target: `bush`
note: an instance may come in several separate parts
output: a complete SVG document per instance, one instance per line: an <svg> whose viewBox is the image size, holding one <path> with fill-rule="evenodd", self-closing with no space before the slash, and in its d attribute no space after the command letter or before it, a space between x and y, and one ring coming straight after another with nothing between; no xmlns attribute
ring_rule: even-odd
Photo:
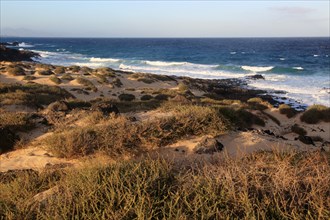
<svg viewBox="0 0 330 220"><path fill-rule="evenodd" d="M94 70L99 74L110 77L115 77L116 75L115 76L115 71L113 69L106 67L100 67L102 68L98 68Z"/></svg>
<svg viewBox="0 0 330 220"><path fill-rule="evenodd" d="M119 88L123 85L120 79L119 78L115 78L112 82L111 84L114 86L119 87Z"/></svg>
<svg viewBox="0 0 330 220"><path fill-rule="evenodd" d="M109 83L109 82L106 76L104 75L99 74L95 74L96 78L97 76L99 80L97 81L102 84L106 84Z"/></svg>
<svg viewBox="0 0 330 220"><path fill-rule="evenodd" d="M292 109L289 105L283 104L282 103L279 107L279 111L280 113L285 115L289 118L291 118L295 116L298 112L293 108Z"/></svg>
<svg viewBox="0 0 330 220"><path fill-rule="evenodd" d="M255 124L256 125L265 126L265 122L262 119L255 115L251 113L246 110L242 109L243 108L236 109L229 107L220 107L219 110L220 114L222 114L225 118L229 120L230 123L236 127L243 128L249 128L253 125Z"/></svg>
<svg viewBox="0 0 330 220"><path fill-rule="evenodd" d="M25 76L24 76L23 80L27 80L28 81L37 79L36 78L36 77L31 75L27 75Z"/></svg>
<svg viewBox="0 0 330 220"><path fill-rule="evenodd" d="M38 106L43 105L47 105L53 102L67 98L74 97L70 93L66 91L66 90L56 86L50 86L37 84L37 83L21 85L22 84L6 84L0 83L0 104L8 105L13 104L22 104L31 106L32 105Z"/></svg>
<svg viewBox="0 0 330 220"><path fill-rule="evenodd" d="M262 110L260 111L267 109L271 106L268 102L263 101L261 98L257 97L253 98L251 98L247 100L247 104L248 103L250 108L253 109L258 110Z"/></svg>
<svg viewBox="0 0 330 220"><path fill-rule="evenodd" d="M62 82L61 79L57 78L59 77L53 76L49 78L49 80L56 84L60 84Z"/></svg>
<svg viewBox="0 0 330 220"><path fill-rule="evenodd" d="M183 93L187 91L189 88L185 83L181 82L178 84L178 88L179 92Z"/></svg>
<svg viewBox="0 0 330 220"><path fill-rule="evenodd" d="M31 114L26 113L8 112L1 112L0 117L0 127L6 127L10 129L12 131L27 131L34 127L34 124L31 119Z"/></svg>
<svg viewBox="0 0 330 220"><path fill-rule="evenodd" d="M307 134L306 130L300 127L299 125L295 124L291 127L291 131L299 135L305 136Z"/></svg>
<svg viewBox="0 0 330 220"><path fill-rule="evenodd" d="M97 149L96 134L95 130L88 128L78 128L72 129L59 133L54 134L48 138L47 143L51 147L50 151L54 153L55 156L68 158L84 156L93 153Z"/></svg>
<svg viewBox="0 0 330 220"><path fill-rule="evenodd" d="M65 73L65 68L61 66L59 66L55 68L54 73L58 74L62 74Z"/></svg>
<svg viewBox="0 0 330 220"><path fill-rule="evenodd" d="M301 115L300 120L309 124L315 124L321 121L328 122L330 122L330 108L322 105L312 105Z"/></svg>
<svg viewBox="0 0 330 220"><path fill-rule="evenodd" d="M55 74L50 70L40 70L36 72L38 73L36 74L43 75L50 75Z"/></svg>
<svg viewBox="0 0 330 220"><path fill-rule="evenodd" d="M88 87L95 87L93 83L87 79L85 78L79 77L75 80L77 80L77 83Z"/></svg>
<svg viewBox="0 0 330 220"><path fill-rule="evenodd" d="M136 97L132 94L128 94L124 93L122 95L121 93L118 97L120 101L133 101L135 98Z"/></svg>
<svg viewBox="0 0 330 220"><path fill-rule="evenodd" d="M16 67L9 67L6 69L7 73L13 76L21 76L25 75L25 73L24 69L18 66L14 66Z"/></svg>
<svg viewBox="0 0 330 220"><path fill-rule="evenodd" d="M141 96L140 100L145 101L153 99L153 96L149 95L144 95L142 96Z"/></svg>
<svg viewBox="0 0 330 220"><path fill-rule="evenodd" d="M71 81L75 79L70 75L72 74L66 73L64 74L63 75L61 78L63 80Z"/></svg>
<svg viewBox="0 0 330 220"><path fill-rule="evenodd" d="M71 66L70 66L67 68L73 72L79 72L81 68L79 66L73 65Z"/></svg>

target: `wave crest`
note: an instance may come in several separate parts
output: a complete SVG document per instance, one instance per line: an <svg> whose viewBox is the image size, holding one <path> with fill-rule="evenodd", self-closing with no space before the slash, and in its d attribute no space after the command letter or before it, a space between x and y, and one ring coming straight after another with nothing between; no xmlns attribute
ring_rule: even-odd
<svg viewBox="0 0 330 220"><path fill-rule="evenodd" d="M273 66L264 67L254 66L241 66L241 68L248 71L257 72L266 72L271 70L275 67Z"/></svg>
<svg viewBox="0 0 330 220"><path fill-rule="evenodd" d="M90 62L118 62L122 61L120 59L108 58L98 58L92 57L91 59L90 57Z"/></svg>
<svg viewBox="0 0 330 220"><path fill-rule="evenodd" d="M19 42L18 47L30 48L28 47L33 47L35 46L27 43L23 42L21 43L20 44Z"/></svg>
<svg viewBox="0 0 330 220"><path fill-rule="evenodd" d="M144 61L146 65L147 64L153 66L176 66L188 64L187 62L172 62L156 61Z"/></svg>

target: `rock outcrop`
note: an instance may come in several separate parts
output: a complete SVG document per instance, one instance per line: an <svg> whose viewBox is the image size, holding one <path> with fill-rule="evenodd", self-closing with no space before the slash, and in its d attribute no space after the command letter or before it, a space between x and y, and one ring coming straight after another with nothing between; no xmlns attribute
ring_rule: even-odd
<svg viewBox="0 0 330 220"><path fill-rule="evenodd" d="M10 61L14 62L21 61L33 61L32 58L34 57L38 57L39 55L39 54L29 51L24 51L26 50L21 51L16 49L8 48L6 46L2 45L0 45L0 61Z"/></svg>

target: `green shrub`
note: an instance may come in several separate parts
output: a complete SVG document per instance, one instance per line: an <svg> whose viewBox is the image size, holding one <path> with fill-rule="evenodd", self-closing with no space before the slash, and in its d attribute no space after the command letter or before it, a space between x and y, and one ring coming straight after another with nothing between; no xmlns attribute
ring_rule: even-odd
<svg viewBox="0 0 330 220"><path fill-rule="evenodd" d="M322 105L312 105L301 115L300 120L309 124L315 124L321 121L328 122L330 122L330 108Z"/></svg>
<svg viewBox="0 0 330 220"><path fill-rule="evenodd" d="M9 67L6 69L7 73L13 76L21 76L25 75L25 73L24 69L18 66L14 66L16 67Z"/></svg>
<svg viewBox="0 0 330 220"><path fill-rule="evenodd" d="M49 78L49 80L56 84L61 84L62 80L61 82L61 79L57 78L59 77L53 76Z"/></svg>
<svg viewBox="0 0 330 220"><path fill-rule="evenodd" d="M121 93L118 97L120 101L133 101L135 98L136 97L132 94L128 94L124 93L122 95Z"/></svg>
<svg viewBox="0 0 330 220"><path fill-rule="evenodd" d="M285 115L289 118L291 118L295 116L298 112L293 108L292 109L289 105L285 104L281 104L279 107L279 111L280 113Z"/></svg>

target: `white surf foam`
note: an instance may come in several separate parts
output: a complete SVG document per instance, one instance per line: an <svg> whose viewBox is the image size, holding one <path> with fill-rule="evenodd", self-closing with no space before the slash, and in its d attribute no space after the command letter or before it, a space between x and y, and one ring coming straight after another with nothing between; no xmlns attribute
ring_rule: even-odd
<svg viewBox="0 0 330 220"><path fill-rule="evenodd" d="M120 59L108 58L98 58L92 57L91 59L90 57L90 62L118 62L122 61Z"/></svg>
<svg viewBox="0 0 330 220"><path fill-rule="evenodd" d="M21 43L19 43L18 45L19 47L28 48L33 47L35 46L24 42Z"/></svg>
<svg viewBox="0 0 330 220"><path fill-rule="evenodd" d="M241 68L248 71L257 72L265 72L273 69L275 67L271 66L266 67L252 66L241 66Z"/></svg>
<svg viewBox="0 0 330 220"><path fill-rule="evenodd" d="M302 67L293 67L293 69L298 70L304 70L304 68Z"/></svg>
<svg viewBox="0 0 330 220"><path fill-rule="evenodd" d="M185 65L189 63L185 62L172 62L156 61L142 61L146 64L153 66L172 66Z"/></svg>
<svg viewBox="0 0 330 220"><path fill-rule="evenodd" d="M280 58L281 61L287 60L284 58Z"/></svg>

